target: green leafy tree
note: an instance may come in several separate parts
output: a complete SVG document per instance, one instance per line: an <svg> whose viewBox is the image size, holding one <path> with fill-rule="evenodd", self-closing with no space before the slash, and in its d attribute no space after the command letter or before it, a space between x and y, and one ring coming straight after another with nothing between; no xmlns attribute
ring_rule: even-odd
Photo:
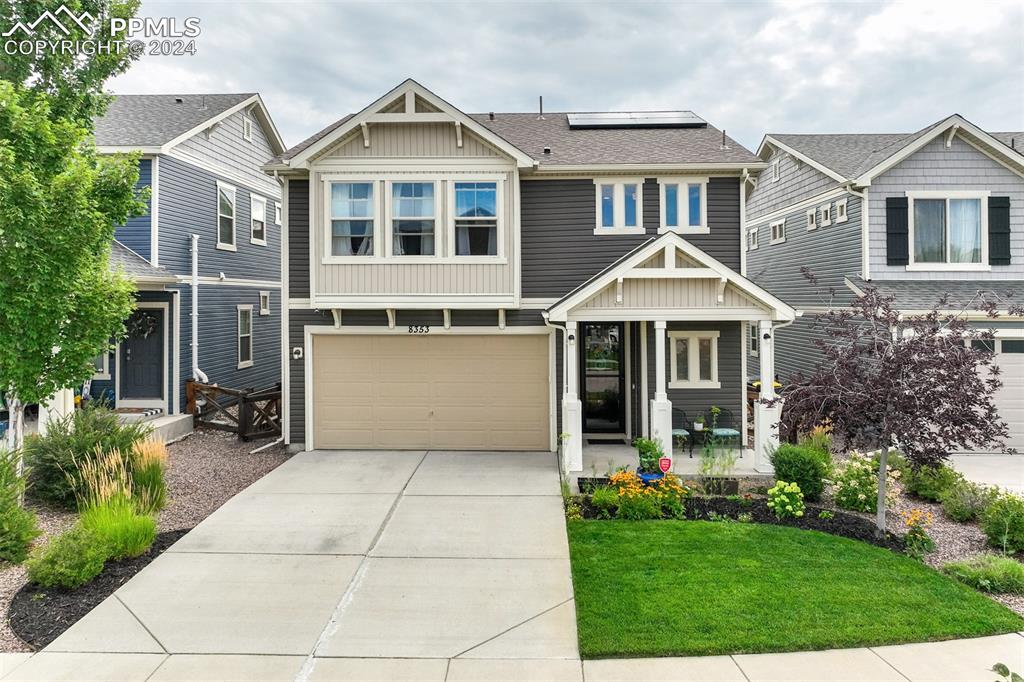
<svg viewBox="0 0 1024 682"><path fill-rule="evenodd" d="M45 400L57 391L84 381L92 374L92 359L109 348L109 339L124 333L123 321L134 307L133 288L123 275L109 270L109 253L115 225L145 211L145 194L137 191L138 155L97 156L91 135L93 118L103 113L108 100L102 85L110 77L126 70L134 57L126 50L92 54L39 50L28 55L0 53L0 384L12 415L8 446L19 452L22 444L24 406ZM88 29L66 20L67 35L49 21L38 22L32 40L108 40L111 17L132 17L138 2L73 1L63 3L74 13L88 12L95 19ZM19 23L30 25L45 11L57 12L61 2L22 1L0 5L0 34Z"/></svg>

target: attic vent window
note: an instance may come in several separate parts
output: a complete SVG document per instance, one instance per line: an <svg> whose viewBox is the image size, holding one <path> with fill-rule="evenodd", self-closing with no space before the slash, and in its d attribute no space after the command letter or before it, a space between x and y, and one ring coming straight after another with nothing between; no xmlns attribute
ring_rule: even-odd
<svg viewBox="0 0 1024 682"><path fill-rule="evenodd" d="M242 122L242 135L243 139L247 141L252 142L252 123L251 119L247 117L243 117Z"/></svg>

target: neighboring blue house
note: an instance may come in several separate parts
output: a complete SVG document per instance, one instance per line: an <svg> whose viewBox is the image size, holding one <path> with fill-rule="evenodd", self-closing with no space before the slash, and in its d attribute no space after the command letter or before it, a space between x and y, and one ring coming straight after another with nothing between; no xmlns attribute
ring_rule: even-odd
<svg viewBox="0 0 1024 682"><path fill-rule="evenodd" d="M846 305L870 286L894 298L896 308L908 314L926 312L948 294L947 312L964 313L973 326L991 330L993 348L1004 386L995 397L997 408L1009 427L1008 446L1024 449L1024 319L1007 314L1010 305L1024 300L1024 132L989 133L955 114L914 133L882 134L767 134L757 153L768 166L748 183L745 208L746 276L805 314L792 325L777 332L777 371L783 383L796 372L810 372L822 356L813 342L825 333L813 325L815 314L826 310L828 295L836 305ZM757 375L760 337L752 331L748 339L748 375ZM1003 315L995 321L974 307L982 296L997 303ZM818 285L810 286L801 272L806 267L818 277Z"/></svg>
<svg viewBox="0 0 1024 682"><path fill-rule="evenodd" d="M96 121L96 144L101 153L141 151L139 186L151 187L149 211L117 229L111 257L112 267L121 267L138 289L136 310L128 322L128 336L98 360L90 394L107 398L119 408L139 408L165 414L180 414L185 408L184 383L192 377L233 388L264 388L279 382L281 374L281 299L280 294L281 194L279 182L260 171L261 164L285 148L258 93L190 95L119 95L104 116Z"/></svg>

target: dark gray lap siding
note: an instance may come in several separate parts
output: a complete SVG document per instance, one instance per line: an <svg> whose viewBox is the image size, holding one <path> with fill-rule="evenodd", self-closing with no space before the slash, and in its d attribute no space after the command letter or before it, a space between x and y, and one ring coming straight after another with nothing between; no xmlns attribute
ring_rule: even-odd
<svg viewBox="0 0 1024 682"><path fill-rule="evenodd" d="M309 284L309 233L309 180L289 179L287 184L288 198L288 239L289 297L303 299L310 297Z"/></svg>
<svg viewBox="0 0 1024 682"><path fill-rule="evenodd" d="M259 315L259 288L210 285L199 285L199 367L208 377L210 382L234 389L267 388L279 382L281 375L281 346L280 289L271 289L271 315ZM191 307L191 291L189 286L181 286L181 339L180 364L182 409L185 410L184 382L192 377L191 343L192 339ZM253 305L253 366L242 369L238 368L237 305Z"/></svg>
<svg viewBox="0 0 1024 682"><path fill-rule="evenodd" d="M531 180L521 182L521 218L522 296L527 297L559 297L572 290L646 240L657 237L660 223L659 187L655 179L646 179L643 190L643 221L646 233L635 235L595 235L596 217L596 191L593 179ZM735 178L711 178L708 187L708 219L710 235L684 235L685 239L734 270L739 270L739 180Z"/></svg>
<svg viewBox="0 0 1024 682"><path fill-rule="evenodd" d="M718 344L718 363L719 389L667 389L668 397L674 408L682 409L690 421L698 414L707 414L712 406L717 406L731 412L731 418L723 416L719 425L741 429L743 402L742 392L745 384L742 377L741 354L743 347L740 322L668 322L668 331L716 331L720 333ZM652 323L648 323L647 338L648 375L647 380L648 400L653 399L656 390L655 331ZM667 385L671 378L670 368L672 348L670 340L666 338L665 376Z"/></svg>

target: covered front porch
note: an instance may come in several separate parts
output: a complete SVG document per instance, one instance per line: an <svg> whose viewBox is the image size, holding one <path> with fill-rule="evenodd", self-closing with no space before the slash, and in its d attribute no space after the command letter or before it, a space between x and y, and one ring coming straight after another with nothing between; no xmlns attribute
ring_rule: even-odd
<svg viewBox="0 0 1024 682"><path fill-rule="evenodd" d="M774 328L795 318L794 310L677 235L667 233L635 249L545 311L550 324L562 328L561 435L563 469L567 472L604 474L611 467L637 463L630 442L640 436L658 440L679 475L696 474L706 433L716 427L716 441L737 455L733 474L771 473L769 454L777 440L776 425L780 408L761 401L774 399ZM756 342L762 389L748 416L746 368L750 344Z"/></svg>

